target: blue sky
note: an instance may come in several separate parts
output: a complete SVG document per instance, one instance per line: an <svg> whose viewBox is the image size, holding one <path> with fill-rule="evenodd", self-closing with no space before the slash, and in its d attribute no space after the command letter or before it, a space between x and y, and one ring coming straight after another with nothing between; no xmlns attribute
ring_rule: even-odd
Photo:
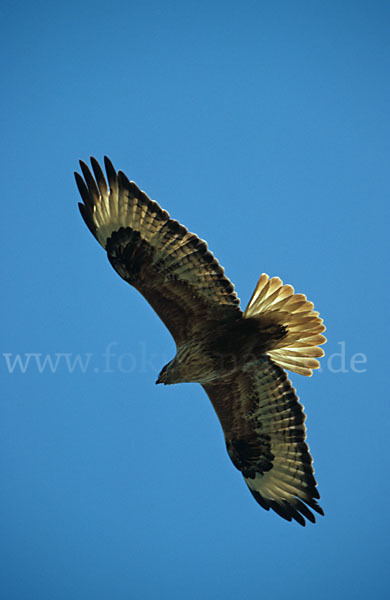
<svg viewBox="0 0 390 600"><path fill-rule="evenodd" d="M389 3L380 1L306 2L20 2L1 5L2 92L1 96L2 220L0 398L0 587L3 597L14 600L201 598L349 598L386 597L389 541L388 425L390 417L387 379L389 142ZM101 160L104 154L176 218L207 241L246 304L261 272L277 275L313 300L326 321L328 341L322 371L311 378L291 377L307 412L308 437L326 517L303 529L259 508L228 458L219 424L200 385L154 386L156 375L175 350L170 335L142 297L116 275L79 216L73 171L92 154ZM19 354L25 372L14 362Z"/></svg>

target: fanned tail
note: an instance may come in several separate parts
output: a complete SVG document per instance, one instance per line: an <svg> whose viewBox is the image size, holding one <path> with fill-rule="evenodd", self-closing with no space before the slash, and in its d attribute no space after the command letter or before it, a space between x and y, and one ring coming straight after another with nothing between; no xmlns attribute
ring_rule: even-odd
<svg viewBox="0 0 390 600"><path fill-rule="evenodd" d="M313 310L314 304L307 300L305 294L295 294L294 289L291 285L284 285L280 278L276 277L270 278L263 273L260 278L244 313L244 318L256 318L282 325L287 328L287 333L283 338L276 342L274 347L267 353L273 361L281 367L302 375L311 376L313 370L319 367L318 358L324 355L324 351L319 346L327 340L322 334L325 329L323 321L319 316L319 312Z"/></svg>

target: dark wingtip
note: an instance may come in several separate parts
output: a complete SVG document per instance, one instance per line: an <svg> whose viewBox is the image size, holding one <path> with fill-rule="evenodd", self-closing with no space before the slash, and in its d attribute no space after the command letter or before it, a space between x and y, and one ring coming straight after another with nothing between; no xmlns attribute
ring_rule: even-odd
<svg viewBox="0 0 390 600"><path fill-rule="evenodd" d="M100 166L98 162L97 159L94 158L96 157L90 156L90 161L94 171L95 171L96 168L99 172L100 169L101 171Z"/></svg>
<svg viewBox="0 0 390 600"><path fill-rule="evenodd" d="M109 158L106 156L104 156L104 163L110 188L113 190L118 188L118 183L117 174L113 165Z"/></svg>
<svg viewBox="0 0 390 600"><path fill-rule="evenodd" d="M77 172L74 172L76 183L78 189L82 199L85 205L90 208L93 204L93 202L90 196L90 194L85 182L81 175Z"/></svg>
<svg viewBox="0 0 390 600"><path fill-rule="evenodd" d="M114 168L113 164L109 158L105 155L104 158L104 163L106 170L107 174L110 171L116 174L115 168Z"/></svg>
<svg viewBox="0 0 390 600"><path fill-rule="evenodd" d="M80 203L78 203L79 210L84 221L88 228L94 236L96 239L96 227L91 217L91 214L88 209L84 204Z"/></svg>
<svg viewBox="0 0 390 600"><path fill-rule="evenodd" d="M130 187L131 184L129 180L125 174L124 175L123 171L118 171L118 178L119 184L123 187Z"/></svg>
<svg viewBox="0 0 390 600"><path fill-rule="evenodd" d="M104 196L106 195L108 190L107 185L107 183L103 172L97 160L92 156L91 155L90 160L95 177L99 190L100 194Z"/></svg>
<svg viewBox="0 0 390 600"><path fill-rule="evenodd" d="M324 516L324 510L312 499L303 501L298 498L295 499L295 502L290 503L286 501L280 503L270 500L265 500L257 490L253 490L248 484L248 488L251 493L260 506L266 510L271 509L287 521L295 520L299 524L304 527L306 526L305 518L312 523L316 523L315 517L313 514L305 504L306 503L320 515Z"/></svg>

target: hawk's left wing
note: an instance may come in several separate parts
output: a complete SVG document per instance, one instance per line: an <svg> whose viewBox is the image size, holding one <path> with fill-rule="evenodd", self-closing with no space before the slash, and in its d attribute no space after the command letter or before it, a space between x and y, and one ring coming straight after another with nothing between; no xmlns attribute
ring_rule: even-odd
<svg viewBox="0 0 390 600"><path fill-rule="evenodd" d="M76 181L83 201L79 206L83 219L96 239L106 250L111 264L122 278L137 289L146 299L168 328L177 343L185 341L200 331L212 330L221 321L238 319L242 314L233 284L224 274L224 270L209 250L206 243L170 217L168 213L153 201L121 172L116 172L111 162L105 157L107 180L97 161L91 156L91 163L94 175L82 160L80 164L83 176L75 172Z"/></svg>
<svg viewBox="0 0 390 600"><path fill-rule="evenodd" d="M312 459L306 442L305 415L294 389L285 372L268 357L264 355L256 364L252 364L228 381L222 380L211 384L203 385L216 411L223 428L228 452L233 463L241 471L252 494L259 504L267 510L272 509L288 521L294 520L305 526L305 518L315 523L315 518L310 508L320 514L325 514L317 502L319 495L312 465Z"/></svg>

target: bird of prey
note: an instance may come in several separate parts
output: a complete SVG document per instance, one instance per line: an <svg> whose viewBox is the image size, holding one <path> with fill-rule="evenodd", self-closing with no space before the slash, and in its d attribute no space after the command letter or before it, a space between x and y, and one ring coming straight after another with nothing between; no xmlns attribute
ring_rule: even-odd
<svg viewBox="0 0 390 600"><path fill-rule="evenodd" d="M82 175L75 173L77 185L83 201L79 206L83 219L93 235L106 251L109 261L118 274L141 293L160 317L172 335L176 344L176 356L161 369L156 383L171 384L186 382L200 382L209 397L223 429L228 454L236 468L241 472L250 491L258 503L266 510L272 509L284 519L305 525L305 519L315 523L314 512L323 515L312 464L312 459L306 442L305 414L285 370L309 376L319 365L317 358L324 354L319 346L325 342L323 321L303 294L295 294L292 286L286 285L278 278L262 274L246 309L242 312L234 287L204 241L191 233L144 193L105 157L106 179L98 162L91 156L92 174L87 164L80 160Z"/></svg>

